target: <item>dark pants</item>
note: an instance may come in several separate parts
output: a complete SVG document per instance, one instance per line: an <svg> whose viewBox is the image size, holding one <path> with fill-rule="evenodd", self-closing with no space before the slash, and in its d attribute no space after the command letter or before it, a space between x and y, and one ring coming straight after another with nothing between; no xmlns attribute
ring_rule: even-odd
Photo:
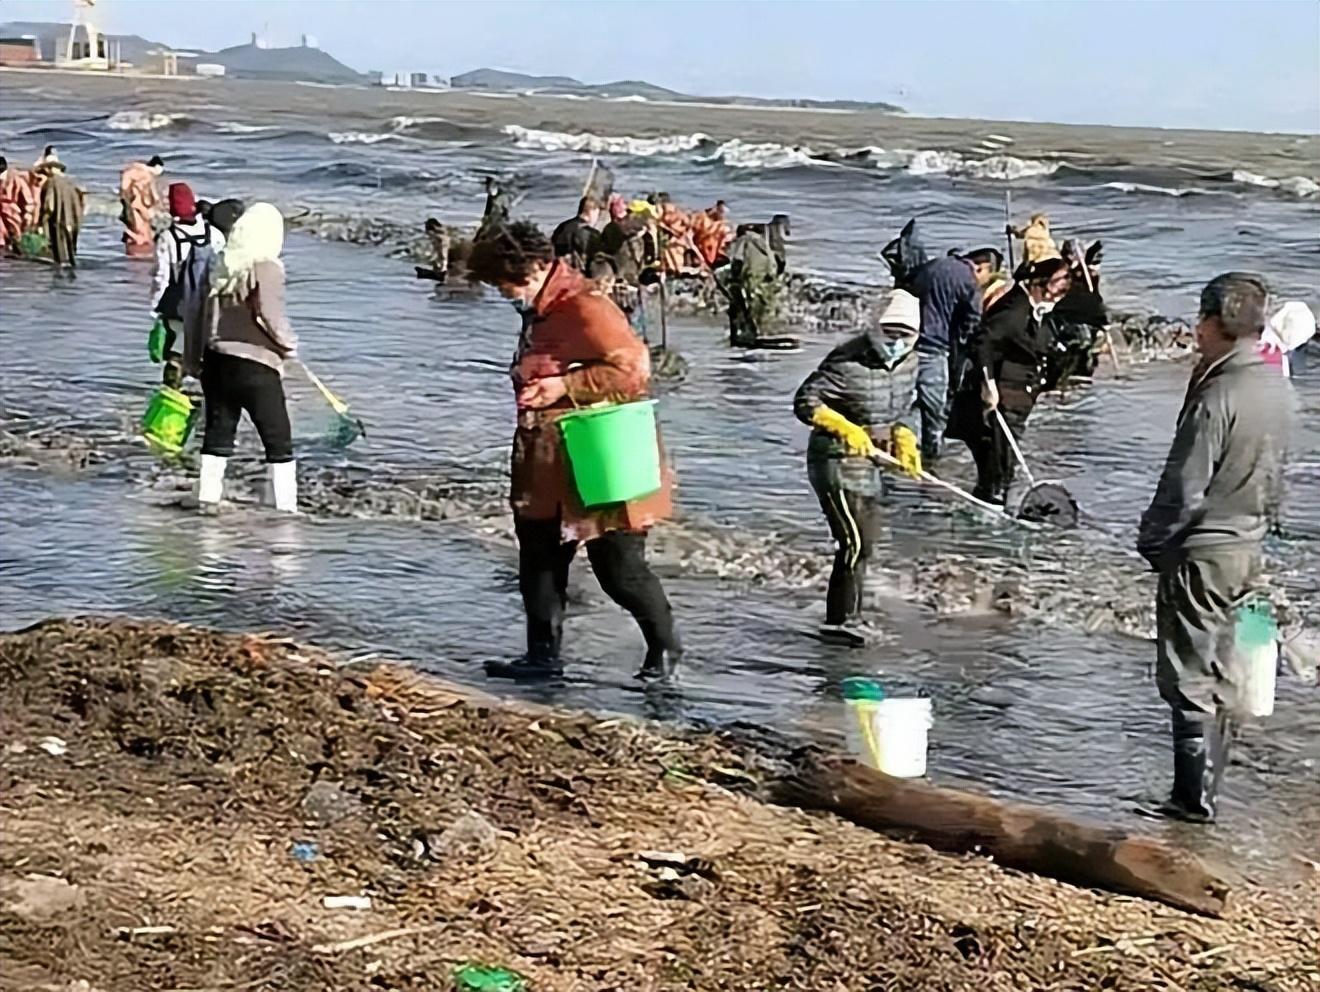
<svg viewBox="0 0 1320 992"><path fill-rule="evenodd" d="M246 411L261 438L268 463L290 462L294 457L291 426L279 371L261 363L208 350L204 356L201 380L204 397L205 426L202 454L232 457L237 430L242 413Z"/></svg>
<svg viewBox="0 0 1320 992"><path fill-rule="evenodd" d="M1247 677L1242 656L1237 648L1238 609L1250 598L1260 565L1259 551L1251 547L1242 549L1202 550L1195 556L1161 565L1157 593L1157 653L1156 682L1163 699L1186 720L1204 720L1224 710L1234 715L1240 708L1238 695Z"/></svg>
<svg viewBox="0 0 1320 992"><path fill-rule="evenodd" d="M809 478L817 495L837 548L829 583L826 607L826 623L835 626L861 616L867 567L875 540L882 522L880 494L873 467L868 463L856 467L860 477L866 478L866 483L850 486L847 476L853 462L866 460L852 459L835 463L809 464Z"/></svg>
<svg viewBox="0 0 1320 992"><path fill-rule="evenodd" d="M562 627L566 605L569 570L579 543L562 541L559 520L514 520L519 547L519 584L527 619L528 653L557 657L562 638ZM645 560L645 533L613 531L585 543L589 562L604 592L635 619L643 634L649 652L680 650L672 609L660 581Z"/></svg>
<svg viewBox="0 0 1320 992"><path fill-rule="evenodd" d="M979 428L971 432L967 442L977 470L977 482L973 492L980 499L1001 504L1005 502L1008 490L1015 476L1016 460L1011 447L995 415L991 412ZM1019 407L1007 408L1001 405L1000 410L1009 429L1018 440L1022 437L1030 410Z"/></svg>
<svg viewBox="0 0 1320 992"><path fill-rule="evenodd" d="M932 461L939 457L942 450L944 434L948 420L951 396L950 391L950 354L948 350L934 345L921 344L917 348L918 372L912 406L920 427L920 442L923 460Z"/></svg>
<svg viewBox="0 0 1320 992"><path fill-rule="evenodd" d="M53 261L57 264L66 264L71 268L76 267L77 242L79 232L75 230L70 230L51 222L48 226L48 239Z"/></svg>

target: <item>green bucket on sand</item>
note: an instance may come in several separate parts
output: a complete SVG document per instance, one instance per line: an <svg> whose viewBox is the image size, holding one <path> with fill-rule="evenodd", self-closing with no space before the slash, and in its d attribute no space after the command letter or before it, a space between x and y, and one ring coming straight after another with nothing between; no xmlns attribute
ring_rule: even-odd
<svg viewBox="0 0 1320 992"><path fill-rule="evenodd" d="M527 984L525 977L514 971L501 967L476 964L466 964L456 969L453 974L453 986L456 992L526 992Z"/></svg>
<svg viewBox="0 0 1320 992"><path fill-rule="evenodd" d="M652 494L661 488L661 468L653 399L584 409L564 414L558 421L564 440L566 454L582 505L588 508L627 502Z"/></svg>
<svg viewBox="0 0 1320 992"><path fill-rule="evenodd" d="M162 387L153 394L142 419L142 435L152 450L159 454L176 455L181 451L189 436L193 421L193 403L185 394L169 387Z"/></svg>

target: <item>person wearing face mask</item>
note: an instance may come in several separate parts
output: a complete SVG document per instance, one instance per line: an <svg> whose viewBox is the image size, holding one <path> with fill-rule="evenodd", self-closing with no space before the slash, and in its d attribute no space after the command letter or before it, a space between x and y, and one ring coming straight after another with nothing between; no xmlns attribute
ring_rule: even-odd
<svg viewBox="0 0 1320 992"><path fill-rule="evenodd" d="M650 361L646 344L634 334L621 310L565 258L556 259L551 241L531 222L516 222L473 245L467 264L471 281L496 287L523 315L523 324L510 372L518 407L511 462L511 501L519 550L519 584L527 619L527 655L512 662L492 661L485 666L489 676L528 680L554 677L562 671L560 653L570 565L581 545L604 592L637 620L647 647L638 679L663 679L671 675L682 653L673 614L663 587L645 559L648 528L672 514L672 479L662 465L662 489L635 501L588 509L582 505L566 462L558 419L567 412L599 402L619 403L644 399L649 395Z"/></svg>
<svg viewBox="0 0 1320 992"><path fill-rule="evenodd" d="M998 409L1015 436L1020 437L1046 380L1047 365L1053 342L1051 323L1046 319L1057 301L1067 293L1071 281L1068 266L1060 257L1023 265L1018 282L983 316L980 328L967 346L967 369L961 377L946 435L966 442L976 463L977 479L974 496L1003 506L1014 472L1014 456L994 411Z"/></svg>
<svg viewBox="0 0 1320 992"><path fill-rule="evenodd" d="M911 399L916 387L919 361L914 349L920 324L919 300L907 291L895 290L875 327L835 347L798 388L793 407L798 419L813 428L807 451L808 477L827 520L837 548L827 594L825 623L819 633L822 640L850 647L863 647L875 640L875 631L862 619L864 584L872 546L882 521L881 481L873 457L882 449L895 457L910 476L919 476L923 470Z"/></svg>

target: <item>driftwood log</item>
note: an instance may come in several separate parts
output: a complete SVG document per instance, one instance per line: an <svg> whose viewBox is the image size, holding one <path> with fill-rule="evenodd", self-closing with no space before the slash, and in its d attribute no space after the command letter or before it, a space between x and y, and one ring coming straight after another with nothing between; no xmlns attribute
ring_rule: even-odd
<svg viewBox="0 0 1320 992"><path fill-rule="evenodd" d="M1144 897L1204 915L1222 916L1230 886L1207 869L1195 855L1172 847L1152 837L1129 834L1121 830L1080 823L1051 812L982 795L884 775L847 758L808 752L792 774L778 780L775 799L800 807L830 811L854 823L879 831L902 834L946 852L980 852L1007 866L1075 884Z"/></svg>

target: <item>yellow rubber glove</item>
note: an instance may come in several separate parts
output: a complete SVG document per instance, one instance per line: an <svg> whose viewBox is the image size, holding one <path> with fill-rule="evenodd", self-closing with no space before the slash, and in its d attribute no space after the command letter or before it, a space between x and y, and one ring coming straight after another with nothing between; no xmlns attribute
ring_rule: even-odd
<svg viewBox="0 0 1320 992"><path fill-rule="evenodd" d="M891 450L893 455L900 463L904 472L914 478L919 478L923 470L921 455L916 434L909 428L900 424L896 424L891 429Z"/></svg>
<svg viewBox="0 0 1320 992"><path fill-rule="evenodd" d="M876 449L866 429L852 422L831 408L821 405L812 415L811 424L836 436L844 443L850 454L865 457L870 457L876 454Z"/></svg>

